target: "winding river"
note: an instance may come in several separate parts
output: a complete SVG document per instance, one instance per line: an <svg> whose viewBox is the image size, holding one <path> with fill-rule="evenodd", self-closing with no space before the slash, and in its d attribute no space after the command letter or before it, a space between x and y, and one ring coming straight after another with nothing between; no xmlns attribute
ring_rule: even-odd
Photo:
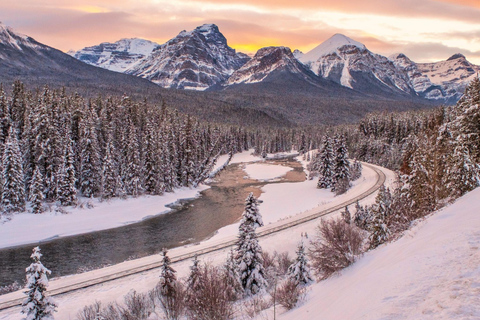
<svg viewBox="0 0 480 320"><path fill-rule="evenodd" d="M201 192L201 196L193 200L185 201L168 213L122 227L84 234L61 238L40 243L43 255L42 263L53 272L51 277L57 277L86 271L122 262L128 260L158 253L163 247L170 248L198 242L213 236L218 229L235 222L240 218L244 208L244 201L247 195L252 191L257 198L261 193L260 187L270 183L298 182L305 180L305 174L300 163L292 158L270 160L266 162L275 165L282 165L294 168L279 180L266 182L249 179L243 169L244 164L232 164L216 176L214 181L210 183L210 188ZM25 269L30 263L30 256L32 248L36 244L0 249L0 286L11 284L15 281L23 283L25 276Z"/></svg>

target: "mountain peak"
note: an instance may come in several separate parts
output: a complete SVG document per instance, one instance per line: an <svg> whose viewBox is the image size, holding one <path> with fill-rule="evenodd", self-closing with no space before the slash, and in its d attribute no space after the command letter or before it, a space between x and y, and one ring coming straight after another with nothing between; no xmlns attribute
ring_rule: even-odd
<svg viewBox="0 0 480 320"><path fill-rule="evenodd" d="M204 24L194 29L197 31L203 33L219 32L219 29L217 25L213 24Z"/></svg>
<svg viewBox="0 0 480 320"><path fill-rule="evenodd" d="M457 53L453 55L449 58L446 60L449 61L458 59L462 59L466 60L466 58L463 54L459 53Z"/></svg>
<svg viewBox="0 0 480 320"><path fill-rule="evenodd" d="M362 50L366 50L365 45L350 38L342 34L337 33L301 57L301 61L304 62L315 61L319 58L336 52L340 49L346 46L350 47L354 47Z"/></svg>
<svg viewBox="0 0 480 320"><path fill-rule="evenodd" d="M15 48L14 49L22 51L22 47L27 47L34 48L38 47L38 43L33 39L27 36L20 33L15 32L11 27L7 26L0 21L0 43L7 46Z"/></svg>

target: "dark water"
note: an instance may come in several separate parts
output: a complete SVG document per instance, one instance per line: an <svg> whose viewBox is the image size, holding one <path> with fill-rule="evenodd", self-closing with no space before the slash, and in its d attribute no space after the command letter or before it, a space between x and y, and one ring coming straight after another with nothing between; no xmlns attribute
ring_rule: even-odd
<svg viewBox="0 0 480 320"><path fill-rule="evenodd" d="M216 177L216 181L211 183L211 188L203 191L201 197L186 202L180 207L167 214L162 215L137 223L121 227L81 235L62 238L40 243L41 250L43 254L42 263L53 272L51 277L63 276L122 262L129 259L141 257L158 253L163 247L170 248L200 241L212 236L217 230L238 220L243 212L245 199L251 191L258 197L261 192L259 188L267 183L248 179L244 179L245 173L242 169L242 165L235 164L228 167ZM0 250L0 286L11 284L15 281L23 283L25 276L25 269L31 262L29 257L32 249L36 244L29 245ZM281 159L268 162L294 167L294 171L289 172L282 181L275 183L303 181L306 177L300 164L292 159Z"/></svg>

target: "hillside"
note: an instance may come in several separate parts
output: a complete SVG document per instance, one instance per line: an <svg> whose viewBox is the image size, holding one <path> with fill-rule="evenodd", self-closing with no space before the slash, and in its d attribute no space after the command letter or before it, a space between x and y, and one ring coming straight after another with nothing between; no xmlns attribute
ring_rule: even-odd
<svg viewBox="0 0 480 320"><path fill-rule="evenodd" d="M279 319L289 320L298 319L322 319L326 320L347 319L480 319L480 233L480 216L477 211L480 206L480 189L477 188L444 209L434 213L408 231L402 238L395 242L384 245L375 250L369 252L353 265L345 270L339 275L313 285L309 293L305 304L289 312L282 314Z"/></svg>

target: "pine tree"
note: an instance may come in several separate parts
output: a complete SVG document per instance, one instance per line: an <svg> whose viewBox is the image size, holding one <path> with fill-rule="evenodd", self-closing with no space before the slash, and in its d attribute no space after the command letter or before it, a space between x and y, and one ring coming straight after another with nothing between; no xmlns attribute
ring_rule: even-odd
<svg viewBox="0 0 480 320"><path fill-rule="evenodd" d="M335 157L334 178L334 182L332 190L338 194L341 194L347 191L350 186L350 166L348 160L348 152L345 143L345 138L342 136L336 138L334 143L335 147Z"/></svg>
<svg viewBox="0 0 480 320"><path fill-rule="evenodd" d="M235 301L239 295L243 293L243 289L235 258L235 253L232 248L228 253L227 259L223 267L224 273L224 280L229 290L226 294L229 298L230 301Z"/></svg>
<svg viewBox="0 0 480 320"><path fill-rule="evenodd" d="M8 213L12 212L25 211L25 190L24 177L22 163L22 157L18 143L17 133L13 126L10 126L9 133L5 144L5 148L2 159L2 179L3 183L1 204L2 204L4 212Z"/></svg>
<svg viewBox="0 0 480 320"><path fill-rule="evenodd" d="M63 206L69 206L77 204L77 190L75 185L76 181L75 160L73 150L73 142L70 138L68 145L65 149L65 153L63 163L63 169L61 173L59 191L59 200Z"/></svg>
<svg viewBox="0 0 480 320"><path fill-rule="evenodd" d="M31 182L30 181L29 199L31 202L32 213L37 214L43 212L42 202L44 199L44 186L43 181L44 181L42 173L39 167L35 167Z"/></svg>
<svg viewBox="0 0 480 320"><path fill-rule="evenodd" d="M370 242L370 249L375 248L388 240L390 233L387 222L391 214L392 197L389 189L382 184L376 197L376 201L372 209L372 214L371 223L369 228L371 233L369 238Z"/></svg>
<svg viewBox="0 0 480 320"><path fill-rule="evenodd" d="M317 187L322 189L331 188L334 183L334 153L332 148L331 141L329 137L325 137L324 140L323 147L320 153L319 158L319 178L318 182Z"/></svg>
<svg viewBox="0 0 480 320"><path fill-rule="evenodd" d="M111 135L107 135L107 139L104 160L103 158L102 177L102 198L107 199L117 196L117 191L118 187L117 183L118 173L117 168L114 157L115 151L112 140Z"/></svg>
<svg viewBox="0 0 480 320"><path fill-rule="evenodd" d="M160 291L162 295L167 296L173 295L176 289L176 284L177 280L176 276L176 272L170 265L171 261L167 254L168 252L166 248L164 248L161 253L162 257L162 262L160 274L160 280L159 285Z"/></svg>
<svg viewBox="0 0 480 320"><path fill-rule="evenodd" d="M258 203L257 199L253 196L253 193L250 193L246 199L245 202L245 210L244 210L240 224L243 225L250 225L255 229L264 225L263 222L261 215L258 208Z"/></svg>
<svg viewBox="0 0 480 320"><path fill-rule="evenodd" d="M141 194L143 190L141 182L141 165L139 145L138 136L137 131L133 123L129 120L128 132L127 130L126 162L127 166L126 170L125 183L125 187L128 195L131 195L135 197Z"/></svg>
<svg viewBox="0 0 480 320"><path fill-rule="evenodd" d="M351 222L351 215L348 209L348 206L345 206L345 210L341 212L343 220L346 222L344 223L350 224Z"/></svg>
<svg viewBox="0 0 480 320"><path fill-rule="evenodd" d="M198 257L199 256L195 255L194 258L192 266L190 268L190 273L188 278L186 282L187 287L187 291L191 291L189 292L193 293L196 291L199 279L200 273L200 267Z"/></svg>
<svg viewBox="0 0 480 320"><path fill-rule="evenodd" d="M84 197L92 197L99 193L101 185L100 172L101 168L99 147L98 146L98 138L95 123L95 116L96 112L93 110L93 106L89 105L90 109L85 119L81 122L82 128L81 127L80 156L80 189Z"/></svg>
<svg viewBox="0 0 480 320"><path fill-rule="evenodd" d="M35 247L31 256L33 262L26 270L26 288L28 289L25 293L27 297L22 304L22 313L26 315L25 320L53 319L53 314L57 306L53 300L46 295L46 292L48 284L48 280L47 276L51 274L51 271L44 267L40 260L42 255L39 247Z"/></svg>
<svg viewBox="0 0 480 320"><path fill-rule="evenodd" d="M240 275L240 279L243 288L247 296L254 295L263 291L267 287L266 274L262 261L262 250L258 242L254 227L250 224L241 224L239 230L239 236L236 247L236 262L238 267L238 271Z"/></svg>
<svg viewBox="0 0 480 320"><path fill-rule="evenodd" d="M288 277L298 285L304 285L308 284L313 281L307 259L303 242L303 237L297 248L297 256L294 262L289 267L287 273Z"/></svg>
<svg viewBox="0 0 480 320"><path fill-rule="evenodd" d="M366 207L361 206L357 200L356 205L356 207L355 205L356 211L354 220L354 224L359 228L364 230L368 230L370 225L371 219L371 215L370 210Z"/></svg>

